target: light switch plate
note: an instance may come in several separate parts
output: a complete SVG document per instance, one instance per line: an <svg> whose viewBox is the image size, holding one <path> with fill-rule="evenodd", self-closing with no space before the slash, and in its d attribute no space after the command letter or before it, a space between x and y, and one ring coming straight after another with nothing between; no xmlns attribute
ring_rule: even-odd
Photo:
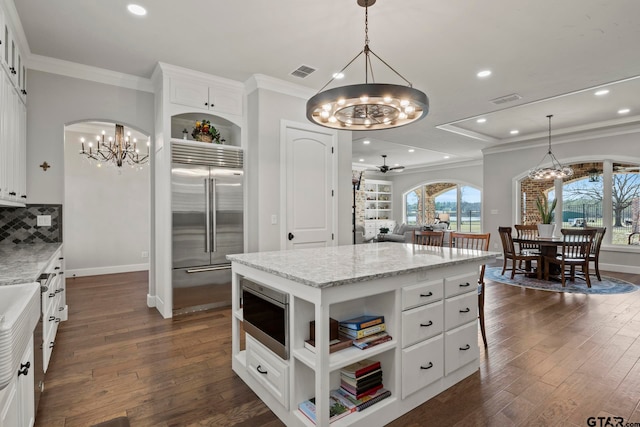
<svg viewBox="0 0 640 427"><path fill-rule="evenodd" d="M49 226L51 226L51 215L38 215L37 218L37 223L36 225L40 227Z"/></svg>

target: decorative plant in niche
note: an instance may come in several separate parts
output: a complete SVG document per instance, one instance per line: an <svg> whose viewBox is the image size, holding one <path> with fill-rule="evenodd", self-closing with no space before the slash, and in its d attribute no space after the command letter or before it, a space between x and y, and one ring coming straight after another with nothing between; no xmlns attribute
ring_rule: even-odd
<svg viewBox="0 0 640 427"><path fill-rule="evenodd" d="M217 144L221 144L225 142L225 139L221 138L220 132L211 124L209 120L204 120L200 121L196 121L195 126L192 132L192 136L196 141L209 142L213 142Z"/></svg>
<svg viewBox="0 0 640 427"><path fill-rule="evenodd" d="M554 210L558 201L555 197L551 202L544 196L539 195L536 200L537 209L541 217L541 222L544 224L551 224L553 217Z"/></svg>

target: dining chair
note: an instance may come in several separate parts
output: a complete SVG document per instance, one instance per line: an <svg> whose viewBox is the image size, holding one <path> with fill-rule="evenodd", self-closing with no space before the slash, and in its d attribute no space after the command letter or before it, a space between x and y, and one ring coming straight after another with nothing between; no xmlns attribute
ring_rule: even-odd
<svg viewBox="0 0 640 427"><path fill-rule="evenodd" d="M592 244L591 244L589 256L589 261L594 263L594 267L595 273L590 274L595 274L598 280L601 281L601 277L599 269L599 255L602 242L604 236L606 232L606 227L594 227L593 229L596 231L594 235Z"/></svg>
<svg viewBox="0 0 640 427"><path fill-rule="evenodd" d="M413 237L413 244L423 245L430 246L442 246L444 239L444 231L421 231L415 230Z"/></svg>
<svg viewBox="0 0 640 427"><path fill-rule="evenodd" d="M516 231L516 238L538 238L538 229L537 224L515 224L514 227ZM541 252L538 244L534 243L523 243L521 242L517 244L522 254L528 252L532 254L538 254ZM530 269L530 262L528 262L527 266L526 264L527 269ZM519 267L522 268L522 261L519 261Z"/></svg>
<svg viewBox="0 0 640 427"><path fill-rule="evenodd" d="M477 250L488 251L489 249L490 233L469 233L451 232L449 240L449 248L457 248ZM487 345L487 341L485 327L484 311L485 293L485 285L484 280L485 268L485 264L481 265L478 281L478 314L483 342L486 349Z"/></svg>
<svg viewBox="0 0 640 427"><path fill-rule="evenodd" d="M541 275L542 257L540 253L534 253L524 252L521 248L516 250L512 236L512 227L498 227L498 230L502 243L504 259L503 264L503 269L501 273L503 275L507 269L508 260L511 260L511 279L513 279L516 273L521 274L531 273L530 272L531 261L537 261L537 278L541 280ZM522 269L521 266L522 261L525 261L528 268Z"/></svg>
<svg viewBox="0 0 640 427"><path fill-rule="evenodd" d="M591 287L589 275L590 250L596 230L594 229L561 229L563 240L560 252L554 256L544 256L545 281L549 279L549 268L550 264L556 264L560 266L562 287L566 286L566 268L570 267L570 277L571 281L575 281L575 266L581 266L583 277L589 288Z"/></svg>

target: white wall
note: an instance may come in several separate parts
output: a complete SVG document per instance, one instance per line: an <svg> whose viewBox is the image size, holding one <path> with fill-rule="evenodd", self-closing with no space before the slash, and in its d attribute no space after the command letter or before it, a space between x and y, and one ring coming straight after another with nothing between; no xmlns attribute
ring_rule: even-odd
<svg viewBox="0 0 640 427"><path fill-rule="evenodd" d="M547 141L540 140L526 148L506 151L504 146L485 150L483 176L484 182L483 205L483 224L485 230L492 232L492 249L501 250L500 242L496 235L498 226L513 225L516 221L516 179L537 165L547 150ZM625 162L640 162L640 126L624 126L615 130L609 129L568 136L553 137L552 149L555 156L563 163L575 163L591 161L602 161L606 159ZM600 262L601 269L640 273L640 253L633 248L608 246L604 245L601 249ZM492 210L497 213L491 214Z"/></svg>
<svg viewBox="0 0 640 427"><path fill-rule="evenodd" d="M88 141L94 141L95 134L66 130L65 135L65 175L63 213L63 230L67 273L67 277L142 270L148 270L150 230L149 217L150 213L149 174L149 165L144 165L142 170L137 170L125 165L120 168L105 165L99 168L84 156L79 155L80 138L84 137ZM147 257L142 257L142 251L147 253Z"/></svg>
<svg viewBox="0 0 640 427"><path fill-rule="evenodd" d="M280 250L281 234L285 232L282 227L280 207L280 176L282 169L280 162L280 132L281 120L288 120L308 124L305 114L306 100L301 98L265 89L257 89L249 94L248 99L249 122L248 137L248 165L254 176L248 177L249 217L248 231L250 234L248 252L275 250ZM338 131L337 155L338 159L338 182L335 187L338 207L336 240L338 245L351 244L351 131ZM276 214L279 219L278 224L271 225L271 214Z"/></svg>
<svg viewBox="0 0 640 427"><path fill-rule="evenodd" d="M43 72L28 70L29 93L27 103L27 187L30 203L62 203L65 217L70 209L64 205L64 173L65 169L64 130L66 124L82 121L98 120L122 123L133 127L153 137L154 95L150 93ZM141 247L135 247L136 256L126 256L127 260L121 259L119 254L115 254L112 265L133 264L141 263ZM111 232L108 228L117 224L95 223L95 227L104 237ZM86 264L70 255L66 257L69 268ZM68 244L73 244L66 235L66 228L72 225L65 222L62 227L65 234L65 250L69 250ZM46 160L52 167L45 172L38 166ZM109 249L103 245L97 244L96 251L102 246L103 255ZM120 244L115 252L122 251L124 245ZM146 210L147 221L153 223ZM148 188L145 193L147 197L151 194ZM84 194L79 202L89 195ZM122 213L122 206L118 207Z"/></svg>

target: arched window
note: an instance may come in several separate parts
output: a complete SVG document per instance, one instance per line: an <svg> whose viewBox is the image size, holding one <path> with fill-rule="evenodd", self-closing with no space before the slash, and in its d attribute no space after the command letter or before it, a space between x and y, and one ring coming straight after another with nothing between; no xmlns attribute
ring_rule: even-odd
<svg viewBox="0 0 640 427"><path fill-rule="evenodd" d="M404 197L404 221L408 224L431 224L441 221L448 222L451 230L478 232L481 231L481 191L477 188L460 184L443 182L422 185L407 192Z"/></svg>

